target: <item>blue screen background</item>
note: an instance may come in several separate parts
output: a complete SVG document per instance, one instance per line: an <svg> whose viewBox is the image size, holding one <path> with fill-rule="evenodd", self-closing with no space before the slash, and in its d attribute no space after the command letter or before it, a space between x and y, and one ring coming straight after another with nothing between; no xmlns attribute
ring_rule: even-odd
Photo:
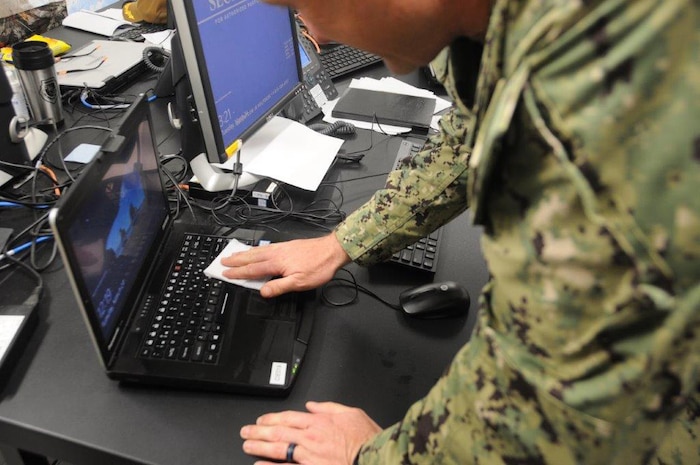
<svg viewBox="0 0 700 465"><path fill-rule="evenodd" d="M194 8L208 74L225 148L236 140L247 128L269 113L270 109L299 83L294 38L295 31L286 7L272 6L256 0L235 1L228 3L224 0L194 0Z"/></svg>

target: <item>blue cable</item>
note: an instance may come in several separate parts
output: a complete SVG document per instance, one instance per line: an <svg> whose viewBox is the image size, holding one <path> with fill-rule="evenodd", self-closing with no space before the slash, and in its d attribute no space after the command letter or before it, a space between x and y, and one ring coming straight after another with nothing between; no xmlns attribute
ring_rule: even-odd
<svg viewBox="0 0 700 465"><path fill-rule="evenodd" d="M37 205L31 206L25 205L21 203L17 203L8 201L0 201L0 208L20 208L24 207L31 208L47 208L50 206L48 205Z"/></svg>
<svg viewBox="0 0 700 465"><path fill-rule="evenodd" d="M0 260L4 259L8 256L12 256L23 251L32 246L32 242L33 243L37 244L53 238L53 236L39 236L36 240L27 242L16 247L14 249L10 250L3 254L0 254Z"/></svg>

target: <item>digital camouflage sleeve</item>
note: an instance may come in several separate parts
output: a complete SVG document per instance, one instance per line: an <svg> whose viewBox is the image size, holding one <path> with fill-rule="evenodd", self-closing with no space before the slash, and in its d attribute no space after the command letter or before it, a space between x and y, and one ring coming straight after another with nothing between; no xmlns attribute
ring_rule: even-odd
<svg viewBox="0 0 700 465"><path fill-rule="evenodd" d="M700 153L700 2L687 0L496 1L493 6L472 114L460 101L460 51L456 44L444 51L435 62L458 108L443 121L442 134L402 172L393 174L386 188L339 226L335 234L353 259L370 264L469 206L476 222L484 227L483 248L491 277L480 299L480 314L474 334L430 392L411 407L404 418L361 447L358 464L700 464Z"/></svg>

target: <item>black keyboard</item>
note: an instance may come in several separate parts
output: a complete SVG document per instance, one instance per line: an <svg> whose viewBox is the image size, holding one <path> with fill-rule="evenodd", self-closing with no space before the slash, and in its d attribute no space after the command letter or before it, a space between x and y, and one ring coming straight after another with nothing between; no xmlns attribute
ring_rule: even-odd
<svg viewBox="0 0 700 465"><path fill-rule="evenodd" d="M144 333L139 354L142 358L150 358L215 364L218 360L224 332L223 327L224 321L222 291L223 281L206 277L203 271L229 242L227 238L214 236L186 234L180 252L171 270L169 280L161 296L147 300L137 319L136 330Z"/></svg>
<svg viewBox="0 0 700 465"><path fill-rule="evenodd" d="M131 41L144 42L145 40L144 34L154 33L163 31L167 29L167 25L163 24L141 24L139 25L121 30L117 30L110 38L110 40L118 40Z"/></svg>
<svg viewBox="0 0 700 465"><path fill-rule="evenodd" d="M335 44L330 46L326 45L322 46L319 56L324 69L331 79L337 78L355 71L382 62L381 57L343 44Z"/></svg>
<svg viewBox="0 0 700 465"><path fill-rule="evenodd" d="M390 262L414 269L432 273L436 273L440 246L440 240L442 233L442 228L438 228L437 230L413 244L396 253L391 257ZM403 159L412 157L422 149L424 143L419 143L403 140L400 145L393 167L393 169L398 169L401 164Z"/></svg>

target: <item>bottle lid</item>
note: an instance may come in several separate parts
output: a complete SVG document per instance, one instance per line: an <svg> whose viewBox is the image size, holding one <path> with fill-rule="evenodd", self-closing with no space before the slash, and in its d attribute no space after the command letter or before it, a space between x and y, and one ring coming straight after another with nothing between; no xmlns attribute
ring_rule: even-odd
<svg viewBox="0 0 700 465"><path fill-rule="evenodd" d="M24 41L13 46L12 57L13 63L16 68L22 70L38 70L48 68L54 65L54 57L47 43L38 41Z"/></svg>

